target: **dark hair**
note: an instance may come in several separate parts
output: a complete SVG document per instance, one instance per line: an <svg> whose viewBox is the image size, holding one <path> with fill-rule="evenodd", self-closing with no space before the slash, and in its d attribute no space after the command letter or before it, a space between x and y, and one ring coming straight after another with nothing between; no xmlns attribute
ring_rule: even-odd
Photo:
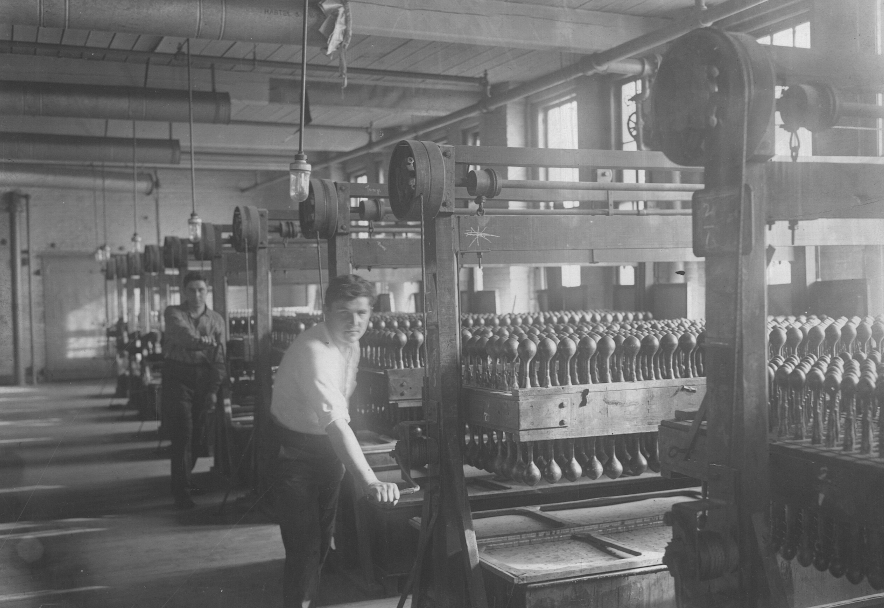
<svg viewBox="0 0 884 608"><path fill-rule="evenodd" d="M184 276L182 283L182 287L186 288L188 284L192 282L197 281L207 282L205 275L199 271L193 270L187 272Z"/></svg>
<svg viewBox="0 0 884 608"><path fill-rule="evenodd" d="M326 309L330 309L333 302L342 300L347 301L351 301L361 297L367 297L371 306L374 306L376 298L376 291L373 284L357 274L338 275L331 279L326 290L324 305Z"/></svg>

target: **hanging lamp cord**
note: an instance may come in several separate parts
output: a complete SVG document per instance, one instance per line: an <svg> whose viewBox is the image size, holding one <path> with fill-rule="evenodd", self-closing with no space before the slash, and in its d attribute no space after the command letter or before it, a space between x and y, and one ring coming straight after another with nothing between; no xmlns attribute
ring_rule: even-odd
<svg viewBox="0 0 884 608"><path fill-rule="evenodd" d="M308 13L309 7L309 0L304 0L304 7L302 37L301 79L300 104L299 141L298 154L304 154L304 139L306 103L306 80L307 58Z"/></svg>
<svg viewBox="0 0 884 608"><path fill-rule="evenodd" d="M137 217L137 178L136 151L137 147L136 138L136 121L132 120L132 160L133 182L133 215L134 233L136 236L138 231L137 224L138 224Z"/></svg>
<svg viewBox="0 0 884 608"><path fill-rule="evenodd" d="M193 124L193 98L191 68L191 51L190 40L188 37L187 42L187 71L188 93L189 129L190 164L191 180L192 213L196 214L195 207L195 174L194 147Z"/></svg>

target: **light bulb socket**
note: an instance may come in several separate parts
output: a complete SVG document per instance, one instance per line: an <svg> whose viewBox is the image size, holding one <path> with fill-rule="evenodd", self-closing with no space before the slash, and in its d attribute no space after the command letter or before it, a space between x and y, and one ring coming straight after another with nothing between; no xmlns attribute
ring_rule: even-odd
<svg viewBox="0 0 884 608"><path fill-rule="evenodd" d="M202 219L194 212L192 212L188 220L188 230L189 240L194 243L199 242L202 235Z"/></svg>

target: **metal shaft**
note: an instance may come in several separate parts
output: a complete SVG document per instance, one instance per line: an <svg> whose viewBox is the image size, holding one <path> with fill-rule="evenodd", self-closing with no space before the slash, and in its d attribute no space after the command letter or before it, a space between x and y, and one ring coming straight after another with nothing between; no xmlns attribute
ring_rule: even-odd
<svg viewBox="0 0 884 608"><path fill-rule="evenodd" d="M14 385L21 386L25 384L24 360L22 349L22 299L21 295L22 285L21 270L22 266L20 212L20 195L13 193L8 198L10 219L10 253L12 292L12 328Z"/></svg>

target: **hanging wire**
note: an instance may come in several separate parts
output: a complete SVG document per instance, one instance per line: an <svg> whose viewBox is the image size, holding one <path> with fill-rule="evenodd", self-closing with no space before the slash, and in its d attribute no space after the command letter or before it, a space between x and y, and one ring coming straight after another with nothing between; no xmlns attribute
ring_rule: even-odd
<svg viewBox="0 0 884 608"><path fill-rule="evenodd" d="M107 218L106 195L105 170L105 164L102 162L101 168L102 190L102 205L103 227L103 242L105 247L108 248L107 251L109 253L109 248L107 240Z"/></svg>
<svg viewBox="0 0 884 608"><path fill-rule="evenodd" d="M298 154L304 154L303 146L305 125L306 97L306 81L307 59L308 14L309 8L309 0L304 0L304 8L302 38L301 84L300 99L299 143Z"/></svg>
<svg viewBox="0 0 884 608"><path fill-rule="evenodd" d="M191 175L191 187L192 213L196 215L195 206L195 177L194 154L193 119L193 104L191 68L191 49L190 40L188 37L187 42L187 72L188 94L189 126L190 169Z"/></svg>
<svg viewBox="0 0 884 608"><path fill-rule="evenodd" d="M133 238L138 233L137 224L138 224L137 217L137 176L136 153L137 146L136 139L136 123L133 119L132 124L132 160L133 182L133 210L134 232Z"/></svg>
<svg viewBox="0 0 884 608"><path fill-rule="evenodd" d="M94 164L90 164L90 169L93 185L92 189L93 199L93 210L94 230L94 234L96 245L100 247L98 243L99 239L98 217L97 194L97 188L95 183L96 179L95 168Z"/></svg>

